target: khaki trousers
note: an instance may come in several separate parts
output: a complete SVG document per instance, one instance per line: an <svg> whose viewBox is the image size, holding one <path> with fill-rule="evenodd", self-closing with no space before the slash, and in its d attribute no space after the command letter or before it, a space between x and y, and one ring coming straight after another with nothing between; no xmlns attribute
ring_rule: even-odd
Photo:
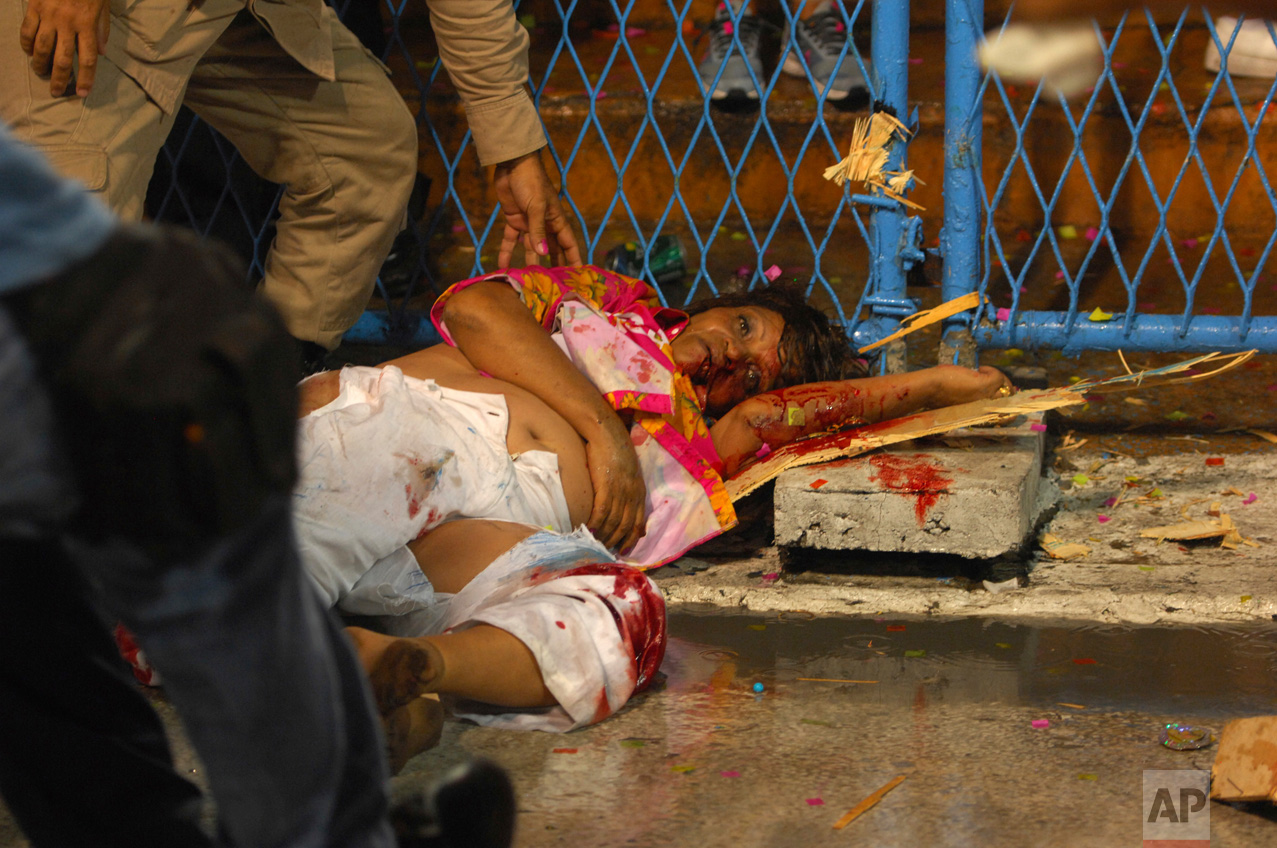
<svg viewBox="0 0 1277 848"><path fill-rule="evenodd" d="M145 65L175 89L174 105L166 109L149 93L169 100L146 72L131 76L107 55L99 58L95 85L88 98L50 96L47 80L34 75L17 39L26 0L0 0L0 114L18 136L43 149L58 170L83 182L126 219L138 219L157 155L172 127L176 103L182 102L231 141L251 168L265 179L284 185L276 237L266 259L262 291L279 308L292 335L333 349L366 305L378 271L403 220L417 165L416 124L383 67L324 5L316 25L331 31L335 80L325 80L302 67L246 8L244 0L117 0L113 4L112 48L127 44L131 62Z"/></svg>

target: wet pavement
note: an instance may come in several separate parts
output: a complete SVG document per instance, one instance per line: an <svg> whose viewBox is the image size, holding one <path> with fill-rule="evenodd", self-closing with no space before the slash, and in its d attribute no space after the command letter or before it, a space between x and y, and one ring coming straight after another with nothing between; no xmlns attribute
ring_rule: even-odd
<svg viewBox="0 0 1277 848"><path fill-rule="evenodd" d="M599 726L560 737L450 725L439 748L415 759L393 783L397 794L413 791L426 776L467 755L488 756L512 770L520 800L518 845L1013 846L1131 845L1141 838L1141 788L1144 769L1210 769L1216 747L1177 753L1158 743L1165 722L1190 722L1219 730L1228 719L1270 711L1277 691L1277 627L1117 628L1091 626L1044 627L974 618L940 621L788 615L755 616L684 610L670 616L671 641L663 684ZM1270 808L1211 804L1212 846L1252 846L1277 842ZM832 826L858 802L899 774L907 778L875 807L839 831Z"/></svg>

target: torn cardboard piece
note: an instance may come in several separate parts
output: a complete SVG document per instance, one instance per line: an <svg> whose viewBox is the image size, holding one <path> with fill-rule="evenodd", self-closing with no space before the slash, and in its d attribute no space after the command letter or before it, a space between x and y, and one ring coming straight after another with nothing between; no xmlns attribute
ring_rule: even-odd
<svg viewBox="0 0 1277 848"><path fill-rule="evenodd" d="M1212 771L1210 798L1224 802L1277 801L1277 716L1258 716L1231 721L1223 729Z"/></svg>
<svg viewBox="0 0 1277 848"><path fill-rule="evenodd" d="M1086 403L1084 395L1095 392L1116 392L1199 379L1229 370L1251 358L1256 351L1233 354L1212 353L1156 369L1049 389L1022 391L1007 397L998 397L917 413L901 418L803 439L778 448L746 465L725 483L725 489L733 501L744 497L787 469L861 455L880 447L969 427L1005 422L1027 414ZM1218 364L1214 370L1183 376L1185 372L1208 363Z"/></svg>

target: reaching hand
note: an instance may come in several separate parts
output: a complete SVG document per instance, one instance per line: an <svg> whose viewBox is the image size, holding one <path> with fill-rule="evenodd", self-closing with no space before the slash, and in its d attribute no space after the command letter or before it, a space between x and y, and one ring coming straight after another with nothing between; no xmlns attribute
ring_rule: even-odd
<svg viewBox="0 0 1277 848"><path fill-rule="evenodd" d="M606 435L600 440L588 440L586 444L587 461L594 490L594 504L587 524L598 540L610 549L625 550L631 547L644 535L646 491L637 456L627 430L617 417L615 427L606 427Z"/></svg>
<svg viewBox="0 0 1277 848"><path fill-rule="evenodd" d="M104 52L109 35L109 6L106 0L30 0L19 33L21 49L32 58L31 67L38 76L50 75L50 90L53 97L63 96L68 86L77 55L80 62L75 94L86 98L93 86L98 56Z"/></svg>
<svg viewBox="0 0 1277 848"><path fill-rule="evenodd" d="M536 257L549 257L553 266L581 264L580 251L570 224L562 209L557 193L547 173L538 151L497 165L494 180L497 198L506 221L497 264L503 268L509 267L515 243L521 243L525 251L525 261L532 265Z"/></svg>

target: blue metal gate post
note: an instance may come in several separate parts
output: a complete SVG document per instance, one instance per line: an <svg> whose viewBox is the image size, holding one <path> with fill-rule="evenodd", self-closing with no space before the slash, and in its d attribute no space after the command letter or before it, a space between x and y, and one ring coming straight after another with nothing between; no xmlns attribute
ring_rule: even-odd
<svg viewBox="0 0 1277 848"><path fill-rule="evenodd" d="M941 301L947 302L977 289L980 276L980 246L982 211L982 103L980 92L981 72L976 60L979 36L983 26L983 0L948 0L946 12L944 168L943 185L943 227L941 231L941 250L943 261ZM974 367L976 359L972 331L973 314L968 313L945 320L938 360Z"/></svg>
<svg viewBox="0 0 1277 848"><path fill-rule="evenodd" d="M906 275L901 255L908 238L905 209L900 203L873 204L870 225L871 275L874 285L871 301L877 338L888 334L901 319L916 311L916 304L906 296ZM875 0L872 18L871 83L878 105L890 107L901 121L913 128L908 109L908 65L910 4L905 0ZM905 371L904 341L899 341L886 346L880 360L880 372L897 373ZM903 171L906 167L906 141L896 140L891 143L885 171ZM888 321L893 325L887 332L879 332Z"/></svg>

